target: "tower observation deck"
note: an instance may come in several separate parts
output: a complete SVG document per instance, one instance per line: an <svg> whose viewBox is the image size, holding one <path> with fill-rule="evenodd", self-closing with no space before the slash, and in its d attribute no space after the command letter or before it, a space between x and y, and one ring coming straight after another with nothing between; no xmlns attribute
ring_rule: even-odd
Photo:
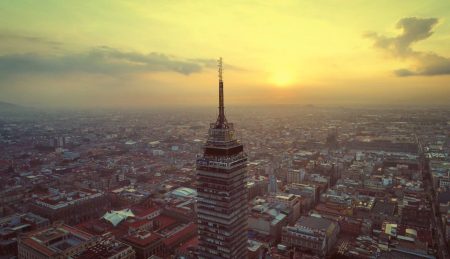
<svg viewBox="0 0 450 259"><path fill-rule="evenodd" d="M224 111L224 100L222 71L223 73L222 60L220 57L219 62L219 114L215 123L210 124L207 141L203 149L203 154L198 157L196 163L197 173L198 191L197 213L199 240L199 258L247 258L247 221L248 217L247 206L246 171L247 157L243 150L243 146L236 138L233 124L227 122Z"/></svg>

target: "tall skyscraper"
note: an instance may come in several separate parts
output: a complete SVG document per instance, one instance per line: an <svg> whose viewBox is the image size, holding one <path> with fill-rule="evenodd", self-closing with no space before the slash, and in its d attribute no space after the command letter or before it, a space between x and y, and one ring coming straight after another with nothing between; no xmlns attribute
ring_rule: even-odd
<svg viewBox="0 0 450 259"><path fill-rule="evenodd" d="M222 70L222 61L220 57L219 62L219 114L216 122L210 124L209 135L203 150L203 155L197 159L198 199L197 203L199 242L199 258L247 258L247 226L248 214L247 209L246 166L247 157L243 150L243 146L236 138L233 124L226 121L224 110L224 104Z"/></svg>
<svg viewBox="0 0 450 259"><path fill-rule="evenodd" d="M277 185L277 180L275 175L271 174L270 176L269 174L269 178L268 191L270 193L277 193L278 190Z"/></svg>
<svg viewBox="0 0 450 259"><path fill-rule="evenodd" d="M269 178L268 191L270 193L277 193L278 190L277 185L277 179L274 173L274 170L272 166L271 165L266 167L266 174L267 174Z"/></svg>

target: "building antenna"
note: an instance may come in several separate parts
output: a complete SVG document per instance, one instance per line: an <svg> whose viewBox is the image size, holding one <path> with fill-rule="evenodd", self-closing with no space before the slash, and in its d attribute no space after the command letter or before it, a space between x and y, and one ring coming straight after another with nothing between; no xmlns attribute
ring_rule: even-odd
<svg viewBox="0 0 450 259"><path fill-rule="evenodd" d="M219 115L216 123L216 127L221 128L227 128L227 124L224 111L224 102L223 83L223 66L222 57L220 57L218 61L218 66L219 86Z"/></svg>
<svg viewBox="0 0 450 259"><path fill-rule="evenodd" d="M223 82L222 74L223 72L223 65L222 58L221 56L218 60L218 66L219 78L219 82Z"/></svg>

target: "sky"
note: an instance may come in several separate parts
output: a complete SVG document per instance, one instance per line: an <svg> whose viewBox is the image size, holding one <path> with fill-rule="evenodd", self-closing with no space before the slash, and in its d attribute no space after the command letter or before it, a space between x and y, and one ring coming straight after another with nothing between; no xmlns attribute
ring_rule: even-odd
<svg viewBox="0 0 450 259"><path fill-rule="evenodd" d="M321 0L309 1L186 1L182 0L122 1L46 1L0 0L0 101L38 107L96 108L101 107L132 108L178 106L208 106L217 104L217 57L223 57L224 67L225 103L232 105L297 104L332 105L369 105L374 106L405 105L450 105L450 1L434 0L325 1Z"/></svg>

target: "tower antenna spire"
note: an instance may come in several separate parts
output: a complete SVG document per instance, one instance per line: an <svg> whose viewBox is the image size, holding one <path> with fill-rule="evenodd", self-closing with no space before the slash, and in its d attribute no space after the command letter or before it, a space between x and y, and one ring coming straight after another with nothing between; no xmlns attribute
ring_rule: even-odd
<svg viewBox="0 0 450 259"><path fill-rule="evenodd" d="M218 66L219 86L219 115L217 119L216 126L218 128L226 128L227 126L224 110L224 103L223 84L223 65L222 58L221 56L218 60Z"/></svg>
<svg viewBox="0 0 450 259"><path fill-rule="evenodd" d="M219 78L219 82L223 82L222 74L223 72L223 65L222 58L221 56L218 60L218 66Z"/></svg>

